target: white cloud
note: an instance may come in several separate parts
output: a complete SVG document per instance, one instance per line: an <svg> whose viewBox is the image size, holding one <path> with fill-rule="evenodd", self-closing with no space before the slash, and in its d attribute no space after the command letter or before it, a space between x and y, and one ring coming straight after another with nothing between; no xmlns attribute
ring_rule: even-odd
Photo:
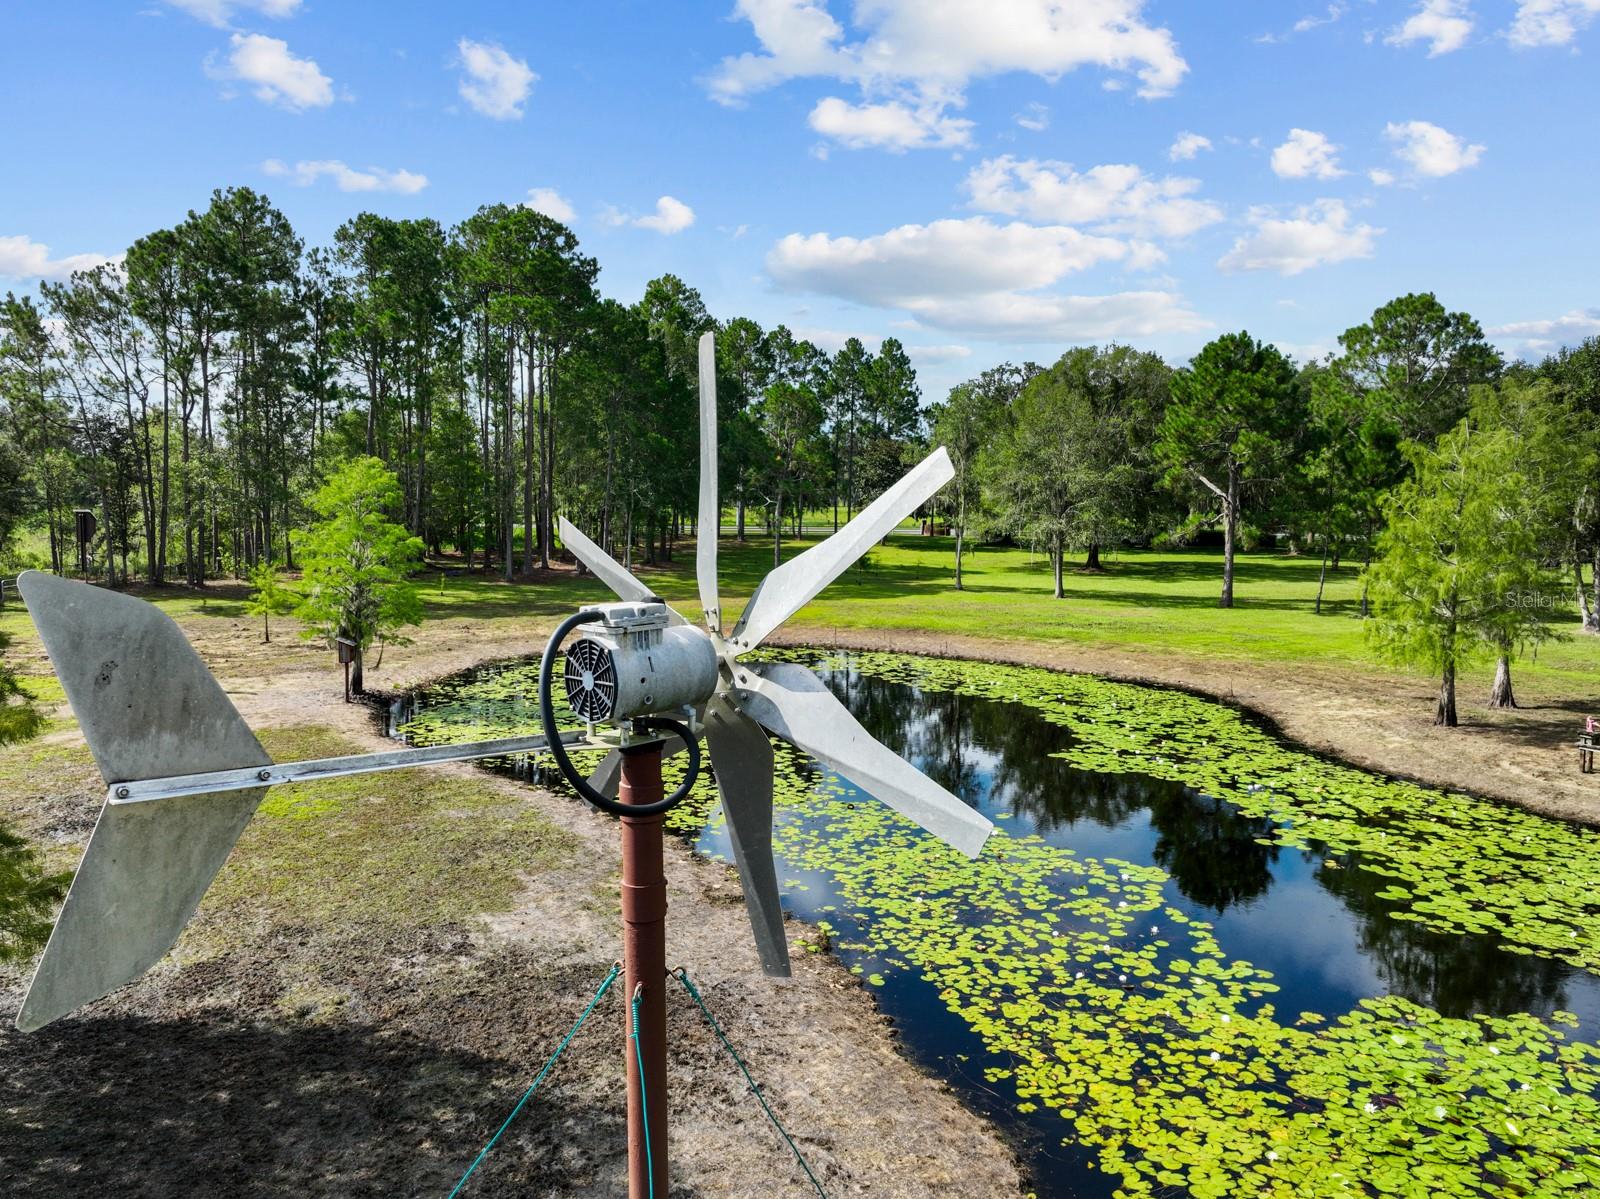
<svg viewBox="0 0 1600 1199"><path fill-rule="evenodd" d="M863 238L791 234L777 242L767 256L767 269L784 288L825 293L871 305L911 308L908 300L934 295L953 297L1012 289L1033 290L1098 264L1125 258L1128 248L1120 240L1090 235L1066 226L1035 226L1016 221L1001 227L983 216L901 226L879 235Z"/></svg>
<svg viewBox="0 0 1600 1199"><path fill-rule="evenodd" d="M537 187L528 190L528 199L523 205L569 226L577 215L571 203L554 188Z"/></svg>
<svg viewBox="0 0 1600 1199"><path fill-rule="evenodd" d="M779 240L767 254L766 266L775 283L788 290L821 293L868 306L903 310L915 316L920 325L981 337L1032 340L1144 335L1200 327L1200 319L1169 292L1141 292L1110 296L1070 296L1037 293L1071 275L1103 263L1126 261L1135 251L1118 239L1096 236L1062 225L996 224L983 216L899 227L879 235L863 238L792 234Z"/></svg>
<svg viewBox="0 0 1600 1199"><path fill-rule="evenodd" d="M286 18L291 16L300 8L301 0L165 0L169 5L218 28L226 28L230 26L236 12L246 11L270 18Z"/></svg>
<svg viewBox="0 0 1600 1199"><path fill-rule="evenodd" d="M71 255L58 259L51 259L48 245L34 241L25 235L0 236L0 277L27 279L47 279L64 278L76 271L90 270L101 265L120 260L120 256L112 257L91 253Z"/></svg>
<svg viewBox="0 0 1600 1199"><path fill-rule="evenodd" d="M1346 173L1339 167L1337 155L1338 148L1323 133L1297 128L1292 128L1288 140L1274 149L1271 158L1272 170L1281 178L1312 178L1327 179L1339 177Z"/></svg>
<svg viewBox="0 0 1600 1199"><path fill-rule="evenodd" d="M1025 129L1036 132L1041 132L1049 127L1050 110L1043 104L1035 100L1025 105L1023 110L1014 115L1015 123Z"/></svg>
<svg viewBox="0 0 1600 1199"><path fill-rule="evenodd" d="M258 100L294 111L332 105L334 98L332 82L310 58L296 58L289 50L285 41L258 34L235 34L230 39L232 50L225 64L218 66L208 59L207 70L213 77L248 84Z"/></svg>
<svg viewBox="0 0 1600 1199"><path fill-rule="evenodd" d="M932 365L962 360L971 356L972 350L964 345L952 344L942 345L908 345L903 348L914 363Z"/></svg>
<svg viewBox="0 0 1600 1199"><path fill-rule="evenodd" d="M1351 225L1349 210L1341 200L1324 199L1297 209L1292 217L1280 218L1272 208L1260 207L1250 210L1251 233L1239 238L1232 249L1217 264L1225 272L1274 271L1286 276L1296 275L1317 266L1373 256L1376 239L1384 230L1363 224Z"/></svg>
<svg viewBox="0 0 1600 1199"><path fill-rule="evenodd" d="M601 218L604 223L614 226L628 225L652 230L669 235L678 233L691 226L695 220L695 214L689 206L669 195L664 195L658 199L654 213L645 215L632 215L610 206L603 211Z"/></svg>
<svg viewBox="0 0 1600 1199"><path fill-rule="evenodd" d="M1520 0L1513 23L1506 35L1513 46L1524 48L1563 45L1570 43L1580 29L1587 26L1600 12L1600 0Z"/></svg>
<svg viewBox="0 0 1600 1199"><path fill-rule="evenodd" d="M944 116L940 105L922 105L913 107L898 101L852 105L838 97L828 97L819 102L808 117L812 129L853 149L876 147L900 153L910 148L935 147L962 147L970 144L971 121Z"/></svg>
<svg viewBox="0 0 1600 1199"><path fill-rule="evenodd" d="M266 174L290 179L296 186L307 187L324 177L332 179L341 192L389 192L413 195L428 186L427 176L405 170L390 170L372 166L359 171L340 160L303 160L295 163L292 167L277 159L269 159L261 165Z"/></svg>
<svg viewBox="0 0 1600 1199"><path fill-rule="evenodd" d="M1373 185L1381 187L1391 186L1397 181L1394 173L1388 170L1380 168L1372 168L1367 173L1369 179Z"/></svg>
<svg viewBox="0 0 1600 1199"><path fill-rule="evenodd" d="M1198 180L1178 177L1150 178L1137 165L1103 164L1079 173L1069 164L1004 156L982 162L970 172L964 184L975 209L1050 223L1090 225L1103 232L1134 233L1170 238L1183 237L1223 219L1219 205L1191 198L1200 185Z"/></svg>
<svg viewBox="0 0 1600 1199"><path fill-rule="evenodd" d="M515 58L500 46L476 41L463 37L458 42L458 64L465 72L458 85L459 94L480 114L496 119L520 119L523 114L522 106L538 77L523 60Z"/></svg>
<svg viewBox="0 0 1600 1199"><path fill-rule="evenodd" d="M982 338L1005 341L1050 343L1148 337L1207 329L1211 323L1188 308L1180 296L1167 291L1140 291L1101 295L1072 295L1001 293L944 300L926 300L913 309L923 324Z"/></svg>
<svg viewBox="0 0 1600 1199"><path fill-rule="evenodd" d="M1420 0L1417 10L1402 24L1391 32L1385 40L1389 45L1404 46L1421 41L1429 42L1429 57L1435 57L1455 51L1465 45L1474 27L1474 17L1465 0Z"/></svg>
<svg viewBox="0 0 1600 1199"><path fill-rule="evenodd" d="M1335 2L1328 6L1324 15L1308 15L1296 21L1289 32L1283 34L1268 32L1260 35L1254 39L1259 44L1274 44L1288 41L1292 36L1308 32L1316 28L1332 24L1340 20L1350 11L1345 3Z"/></svg>
<svg viewBox="0 0 1600 1199"><path fill-rule="evenodd" d="M1300 19L1292 28L1294 33L1303 33L1315 28L1336 22L1342 18L1348 10L1346 5L1339 3L1329 4L1325 15L1321 16L1309 15Z"/></svg>
<svg viewBox="0 0 1600 1199"><path fill-rule="evenodd" d="M1145 0L1094 0L1070 4L1057 0L992 0L979 6L967 0L859 0L851 7L857 36L852 40L823 0L736 0L736 14L749 22L762 50L724 58L706 82L712 97L729 105L794 78L829 78L858 85L869 104L891 99L913 110L932 109L922 123L942 118L943 108L961 105L964 89L974 79L1012 72L1027 72L1052 80L1077 68L1091 65L1138 76L1141 96L1156 97L1171 94L1188 70L1169 30L1144 21ZM943 140L925 140L918 145L943 145Z"/></svg>
<svg viewBox="0 0 1600 1199"><path fill-rule="evenodd" d="M1516 322L1487 329L1489 336L1519 339L1539 339L1550 342L1569 343L1580 341L1587 337L1600 335L1600 308L1573 309L1559 318Z"/></svg>
<svg viewBox="0 0 1600 1199"><path fill-rule="evenodd" d="M1460 137L1430 122L1414 121L1387 124L1384 136L1393 143L1396 156L1409 165L1416 174L1431 178L1444 177L1477 164L1486 148L1482 145L1468 144Z"/></svg>
<svg viewBox="0 0 1600 1199"><path fill-rule="evenodd" d="M1185 131L1180 133L1169 150L1169 160L1174 161L1192 161L1202 151L1208 151L1213 148L1211 140L1203 135Z"/></svg>

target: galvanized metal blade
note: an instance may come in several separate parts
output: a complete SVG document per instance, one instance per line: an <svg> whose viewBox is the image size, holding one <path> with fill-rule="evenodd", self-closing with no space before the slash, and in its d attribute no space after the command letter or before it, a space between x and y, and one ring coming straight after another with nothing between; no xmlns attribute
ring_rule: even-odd
<svg viewBox="0 0 1600 1199"><path fill-rule="evenodd" d="M722 631L717 568L720 498L718 478L716 367L714 334L708 331L698 341L698 356L700 416L700 468L696 558L697 583L707 628L718 635Z"/></svg>
<svg viewBox="0 0 1600 1199"><path fill-rule="evenodd" d="M788 977L791 972L772 845L773 829L774 760L771 744L762 728L719 695L710 703L705 722L706 738L758 954L765 974L776 977Z"/></svg>
<svg viewBox="0 0 1600 1199"><path fill-rule="evenodd" d="M270 759L175 624L164 613L141 600L69 580L28 571L18 584L100 771L109 784L270 764ZM158 804L104 807L17 1019L19 1029L33 1030L137 977L172 947L266 791L264 787L185 797Z"/></svg>
<svg viewBox="0 0 1600 1199"><path fill-rule="evenodd" d="M741 664L736 677L736 700L744 713L967 856L976 857L993 829L992 823L872 737L812 671L789 663Z"/></svg>
<svg viewBox="0 0 1600 1199"><path fill-rule="evenodd" d="M654 598L654 593L618 562L574 526L563 516L557 522L563 545L568 549L595 575L623 600L640 601Z"/></svg>
<svg viewBox="0 0 1600 1199"><path fill-rule="evenodd" d="M939 448L831 537L771 571L752 595L730 637L738 653L753 649L919 507L955 475L945 448Z"/></svg>
<svg viewBox="0 0 1600 1199"><path fill-rule="evenodd" d="M613 750L608 752L586 781L590 787L613 799L617 798L620 782L622 756L619 751ZM663 756L668 758L686 753L686 748L678 738L674 737L666 741Z"/></svg>

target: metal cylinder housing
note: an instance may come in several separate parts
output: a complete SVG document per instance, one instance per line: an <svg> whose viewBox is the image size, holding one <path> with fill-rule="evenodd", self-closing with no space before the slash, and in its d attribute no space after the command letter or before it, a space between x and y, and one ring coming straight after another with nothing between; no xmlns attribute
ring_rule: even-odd
<svg viewBox="0 0 1600 1199"><path fill-rule="evenodd" d="M569 704L581 718L592 723L614 722L648 714L665 713L705 703L715 691L719 659L707 633L688 625L665 627L665 605L615 604L601 606L608 618L567 647L563 682Z"/></svg>

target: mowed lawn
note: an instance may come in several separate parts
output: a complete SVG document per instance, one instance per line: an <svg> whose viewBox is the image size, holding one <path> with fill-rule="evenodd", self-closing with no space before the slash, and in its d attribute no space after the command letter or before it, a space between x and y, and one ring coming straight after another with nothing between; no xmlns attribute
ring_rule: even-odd
<svg viewBox="0 0 1600 1199"><path fill-rule="evenodd" d="M1358 612L1361 587L1356 564L1330 572L1321 615L1313 612L1320 560L1276 551L1241 555L1236 566L1236 608L1218 608L1222 564L1220 550L1104 552L1102 572L1084 572L1072 561L1065 577L1066 598L1053 599L1048 558L1018 547L979 547L966 553L964 591L953 589L953 541L902 530L874 549L786 626L825 641L837 630L869 630L1059 644L1237 662L1310 666L1362 673L1389 671L1368 649ZM581 603L610 598L597 581L562 575L509 584L444 563L420 575L428 618L529 625L530 635ZM1582 700L1594 695L1600 678L1600 639L1578 633L1575 609L1554 612L1550 629L1561 636L1523 654L1513 672L1521 699ZM772 564L771 539L752 535L743 545L726 535L719 547L724 608L732 618ZM637 562L634 571L686 615L698 617L693 541L679 543L673 563L651 567ZM247 619L237 586L203 599L184 589L137 589L174 613ZM1486 688L1492 663L1484 659L1461 679L1463 703L1473 703ZM8 603L0 626L27 638L30 631L18 604ZM820 538L783 542L786 561ZM1422 670L1402 672L1420 679Z"/></svg>

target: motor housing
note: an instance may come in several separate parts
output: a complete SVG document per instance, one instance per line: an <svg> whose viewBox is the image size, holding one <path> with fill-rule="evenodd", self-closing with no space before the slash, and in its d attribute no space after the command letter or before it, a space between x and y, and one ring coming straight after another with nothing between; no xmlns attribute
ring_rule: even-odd
<svg viewBox="0 0 1600 1199"><path fill-rule="evenodd" d="M668 608L662 602L622 602L585 609L602 613L602 621L587 625L585 636L567 646L563 682L569 705L579 717L590 723L612 723L644 715L697 707L707 701L715 691L719 658L708 634L686 624L671 625Z"/></svg>

